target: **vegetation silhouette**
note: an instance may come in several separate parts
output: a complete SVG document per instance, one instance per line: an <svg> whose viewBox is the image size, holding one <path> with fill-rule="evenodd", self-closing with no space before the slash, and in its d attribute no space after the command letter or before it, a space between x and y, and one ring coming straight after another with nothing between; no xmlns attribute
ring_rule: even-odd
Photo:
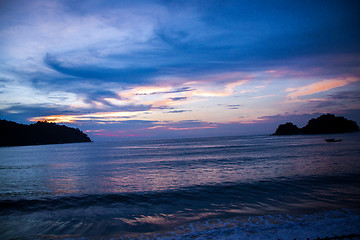
<svg viewBox="0 0 360 240"><path fill-rule="evenodd" d="M63 125L59 125L55 123L43 122L38 122L33 124L27 125L5 120L0 120L0 146L17 146L32 145L53 144L70 143L87 142L91 142L91 139L84 133L77 128L73 128Z"/></svg>
<svg viewBox="0 0 360 240"><path fill-rule="evenodd" d="M343 133L347 133L352 132L359 131L359 127L355 121L349 120L343 117L337 117L332 114L326 114L314 119L309 120L306 126L302 128L299 128L291 122L287 122L286 124L280 124L276 131L273 135L285 135L306 134L322 134Z"/></svg>

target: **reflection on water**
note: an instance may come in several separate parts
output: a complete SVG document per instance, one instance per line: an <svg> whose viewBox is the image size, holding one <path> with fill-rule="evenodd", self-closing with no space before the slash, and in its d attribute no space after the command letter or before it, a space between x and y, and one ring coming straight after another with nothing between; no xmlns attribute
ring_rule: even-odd
<svg viewBox="0 0 360 240"><path fill-rule="evenodd" d="M0 148L0 238L4 239L49 236L68 236L72 237L87 236L94 237L131 236L133 234L165 231L182 224L191 224L195 221L207 221L214 218L223 219L242 217L284 214L304 214L343 208L360 209L360 134L344 134L342 143L326 143L322 135L306 136L256 136L129 142L91 143Z"/></svg>
<svg viewBox="0 0 360 240"><path fill-rule="evenodd" d="M0 148L2 159L0 167L2 187L2 194L26 196L30 192L36 195L46 192L50 195L81 193L108 193L142 191L152 191L173 189L195 185L216 184L227 182L247 182L283 177L309 176L323 174L357 173L360 165L358 160L359 146L355 135L351 135L342 142L331 145L325 142L323 136L299 137L291 137L292 141L287 138L267 136L247 137L243 138L239 137L159 141L95 143Z"/></svg>

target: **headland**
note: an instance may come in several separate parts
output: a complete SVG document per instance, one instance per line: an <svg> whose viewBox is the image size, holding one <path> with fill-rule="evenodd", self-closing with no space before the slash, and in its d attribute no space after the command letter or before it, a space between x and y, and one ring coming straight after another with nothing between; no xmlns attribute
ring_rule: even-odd
<svg viewBox="0 0 360 240"><path fill-rule="evenodd" d="M53 144L70 143L87 142L91 142L91 139L84 133L78 129L65 126L66 125L59 125L55 123L43 122L39 122L29 125L16 123L16 122L4 120L0 120L0 146L17 146L34 145Z"/></svg>
<svg viewBox="0 0 360 240"><path fill-rule="evenodd" d="M343 133L347 133L359 131L359 127L355 121L347 119L343 117L337 117L333 114L324 114L317 118L312 118L314 119L309 120L306 126L302 128L297 127L296 125L290 122L285 123L279 125L276 131L273 135L285 135L308 134L324 134Z"/></svg>

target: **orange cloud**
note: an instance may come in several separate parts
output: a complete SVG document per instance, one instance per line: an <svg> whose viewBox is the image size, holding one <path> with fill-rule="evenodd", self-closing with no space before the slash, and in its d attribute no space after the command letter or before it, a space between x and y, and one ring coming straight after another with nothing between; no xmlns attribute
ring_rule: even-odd
<svg viewBox="0 0 360 240"><path fill-rule="evenodd" d="M76 116L70 115L53 115L49 116L35 117L28 119L33 122L42 121L46 121L56 123L72 123L76 122Z"/></svg>
<svg viewBox="0 0 360 240"><path fill-rule="evenodd" d="M176 86L145 86L128 89L123 91L118 94L121 99L106 98L105 100L113 105L136 104L140 104L151 105L156 108L162 106L179 105L196 101L200 101L198 97L225 97L237 93L234 89L235 87L240 86L248 82L248 80L246 79L239 80L239 73L228 74L218 75L210 77L211 81L210 82L216 83L217 81L222 82L227 79L228 83L224 85L216 84L209 84L208 82L200 80L196 81L190 80L184 82ZM184 98L184 101L179 102L173 99L180 97ZM221 89L214 90L212 89L221 87ZM230 78L232 82L228 82Z"/></svg>
<svg viewBox="0 0 360 240"><path fill-rule="evenodd" d="M77 115L57 115L45 116L30 118L29 120L34 122L39 121L45 121L57 123L73 123L77 121L103 121L107 122L112 121L122 121L132 119L136 117L136 113L139 113L137 112L98 112L100 113L96 113ZM140 112L143 113L145 112Z"/></svg>
<svg viewBox="0 0 360 240"><path fill-rule="evenodd" d="M347 85L351 83L360 80L356 78L346 78L344 79L329 79L307 85L302 87L296 88L289 88L284 91L289 92L290 92L287 96L292 99L298 98L298 97L310 95L321 92L327 91L332 89L335 88Z"/></svg>
<svg viewBox="0 0 360 240"><path fill-rule="evenodd" d="M73 123L79 121L95 121L99 123L118 122L127 120L166 121L164 120L175 121L192 119L199 120L203 120L211 115L211 111L199 113L198 109L200 109L198 102L202 102L211 101L215 98L225 98L230 96L243 94L257 90L253 90L243 89L242 85L246 84L250 81L251 77L237 72L233 73L229 73L206 76L194 79L180 79L177 84L172 81L165 83L165 85L156 85L140 86L118 90L117 96L105 97L100 102L94 102L97 108L105 110L106 112L97 110L92 113L73 115L56 115L33 117L29 121L45 121L59 123ZM128 105L145 105L150 108L146 111L135 111L111 112L111 106L126 106ZM178 108L183 109L189 109L188 113L177 114L177 116L168 114L168 109L174 109L174 113ZM174 127L168 130L187 130L183 128ZM222 120L227 117L218 117ZM264 86L259 86L255 88L261 88ZM191 129L199 129L198 127ZM227 102L227 99L222 100Z"/></svg>

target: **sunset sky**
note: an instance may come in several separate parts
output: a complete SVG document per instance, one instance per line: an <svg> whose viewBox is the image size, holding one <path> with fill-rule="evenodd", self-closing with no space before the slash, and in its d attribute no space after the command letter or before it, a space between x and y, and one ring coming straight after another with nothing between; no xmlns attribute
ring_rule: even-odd
<svg viewBox="0 0 360 240"><path fill-rule="evenodd" d="M360 122L360 1L280 1L204 1L111 1L74 1L0 0L0 118L26 124L44 120L60 123L79 128L95 140L122 139L140 139L265 134L274 132L278 124L290 121L302 127L311 118L329 112Z"/></svg>

